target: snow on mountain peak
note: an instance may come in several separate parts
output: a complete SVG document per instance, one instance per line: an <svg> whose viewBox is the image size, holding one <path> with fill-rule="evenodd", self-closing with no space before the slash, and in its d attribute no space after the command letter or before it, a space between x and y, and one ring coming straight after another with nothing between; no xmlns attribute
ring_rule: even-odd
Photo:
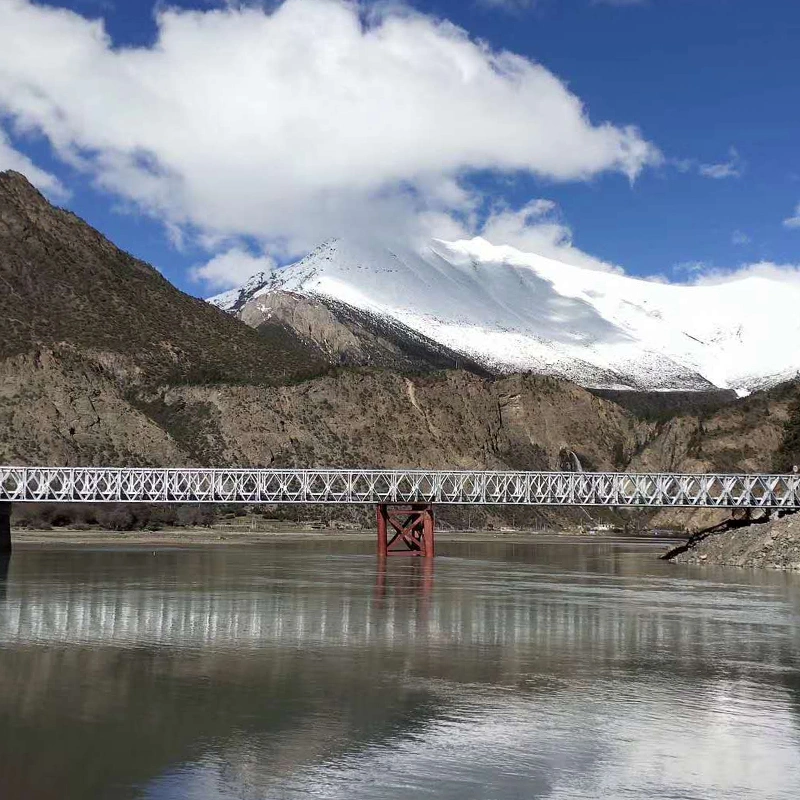
<svg viewBox="0 0 800 800"><path fill-rule="evenodd" d="M589 270L477 238L450 242L435 239L420 251L409 248L388 248L338 239L326 242L302 260L290 266L254 276L243 286L208 301L234 313L264 294L281 291L332 301L402 324L498 372L531 371L556 375L593 387L663 390L676 389L730 388L741 392L789 378L800 370L800 350L794 345L800 338L800 283L788 283L756 276L709 285L674 285L634 278L618 273Z"/></svg>

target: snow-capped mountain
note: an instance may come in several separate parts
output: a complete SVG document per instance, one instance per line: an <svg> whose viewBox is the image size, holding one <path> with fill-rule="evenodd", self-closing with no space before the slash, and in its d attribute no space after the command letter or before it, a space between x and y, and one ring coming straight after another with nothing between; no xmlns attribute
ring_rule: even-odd
<svg viewBox="0 0 800 800"><path fill-rule="evenodd" d="M269 295L284 293L355 309L363 314L410 329L498 373L526 371L556 375L590 387L656 390L725 388L743 393L793 377L800 369L800 282L786 282L753 275L710 285L673 285L581 268L478 239L453 242L434 240L422 251L388 249L338 240L328 242L294 265L254 276L242 287L211 298L209 302L247 318L251 325L259 310L269 315Z"/></svg>

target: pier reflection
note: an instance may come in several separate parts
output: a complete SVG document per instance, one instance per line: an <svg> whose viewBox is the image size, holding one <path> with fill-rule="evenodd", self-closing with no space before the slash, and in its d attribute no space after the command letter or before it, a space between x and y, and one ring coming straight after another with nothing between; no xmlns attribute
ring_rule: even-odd
<svg viewBox="0 0 800 800"><path fill-rule="evenodd" d="M7 585L10 568L11 555L6 553L0 553L0 603L6 599L7 595Z"/></svg>

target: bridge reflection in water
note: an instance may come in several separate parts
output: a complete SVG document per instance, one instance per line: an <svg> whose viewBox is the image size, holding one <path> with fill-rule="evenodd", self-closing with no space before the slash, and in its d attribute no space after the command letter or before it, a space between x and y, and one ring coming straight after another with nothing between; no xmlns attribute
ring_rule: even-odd
<svg viewBox="0 0 800 800"><path fill-rule="evenodd" d="M268 592L203 582L190 589L176 583L174 575L150 575L146 586L83 585L59 593L21 594L10 590L0 608L0 644L41 644L208 647L216 651L286 647L370 647L374 645L428 647L496 646L513 651L528 649L545 659L553 649L557 659L572 647L584 652L596 642L616 658L627 650L640 655L668 648L671 653L689 652L701 658L712 633L716 644L733 635L742 623L736 605L716 607L712 615L707 605L719 601L712 586L676 614L672 607L675 586L668 578L602 577L583 576L569 587L572 603L564 603L565 582L556 576L538 575L534 584L515 579L514 569L504 569L503 584L478 593L470 583L471 562L447 563L447 602L435 602L435 565L423 559L399 566L380 562L368 568L374 579L361 587L342 580L342 567L349 559L334 559L330 578L310 590L305 583L276 584L267 576ZM732 642L736 655L755 660L780 658L781 640L755 638ZM455 569L465 570L464 580L452 583ZM364 568L359 562L353 580L363 580Z"/></svg>
<svg viewBox="0 0 800 800"><path fill-rule="evenodd" d="M12 561L5 599L0 601L0 748L6 760L0 775L0 796L56 799L104 796L124 785L136 797L257 797L413 798L442 786L454 797L487 796L475 787L494 786L497 798L544 795L558 787L575 797L594 797L587 787L613 786L612 765L622 786L659 779L656 770L683 765L669 780L686 796L733 796L756 773L766 796L778 797L800 772L796 746L800 740L800 641L795 624L800 585L783 576L735 579L706 570L704 581L689 581L653 559L614 545L596 544L580 552L554 544L516 549L489 547L482 553L498 560L451 557L379 565L370 556L323 556L307 546L302 560L282 546L248 551L159 553L21 552ZM584 777L588 785L567 784L570 775ZM651 763L653 751L661 754L660 767Z"/></svg>

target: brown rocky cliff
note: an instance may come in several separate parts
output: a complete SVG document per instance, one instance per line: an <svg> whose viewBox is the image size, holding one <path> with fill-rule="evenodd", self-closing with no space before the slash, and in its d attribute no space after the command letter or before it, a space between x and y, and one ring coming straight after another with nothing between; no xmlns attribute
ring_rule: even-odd
<svg viewBox="0 0 800 800"><path fill-rule="evenodd" d="M783 440L790 407L795 398L800 397L800 382L791 382L734 402L710 414L680 415L658 425L648 445L631 460L630 469L645 471L704 472L708 471L731 472L769 472L774 469L775 456Z"/></svg>
<svg viewBox="0 0 800 800"><path fill-rule="evenodd" d="M582 462L598 469L616 469L647 437L649 429L622 410L565 381L528 376L492 381L459 371L410 378L386 372L346 370L289 386L167 385L154 389L124 386L113 372L68 347L0 361L0 461L17 463L178 465L183 464L278 466L368 466L385 467L558 469L564 465L565 453L575 453Z"/></svg>
<svg viewBox="0 0 800 800"><path fill-rule="evenodd" d="M166 431L150 418L131 405L114 374L71 348L63 346L57 350L44 349L0 361L0 463L70 465L116 465L184 464L188 462L186 455Z"/></svg>
<svg viewBox="0 0 800 800"><path fill-rule="evenodd" d="M384 372L342 370L337 374L285 387L175 386L154 393L140 405L180 439L183 430L185 446L210 462L271 466L355 466L490 469L559 469L566 450L598 469L617 469L646 438L649 426L638 422L618 407L564 381L530 376L491 381L459 371L412 378Z"/></svg>

